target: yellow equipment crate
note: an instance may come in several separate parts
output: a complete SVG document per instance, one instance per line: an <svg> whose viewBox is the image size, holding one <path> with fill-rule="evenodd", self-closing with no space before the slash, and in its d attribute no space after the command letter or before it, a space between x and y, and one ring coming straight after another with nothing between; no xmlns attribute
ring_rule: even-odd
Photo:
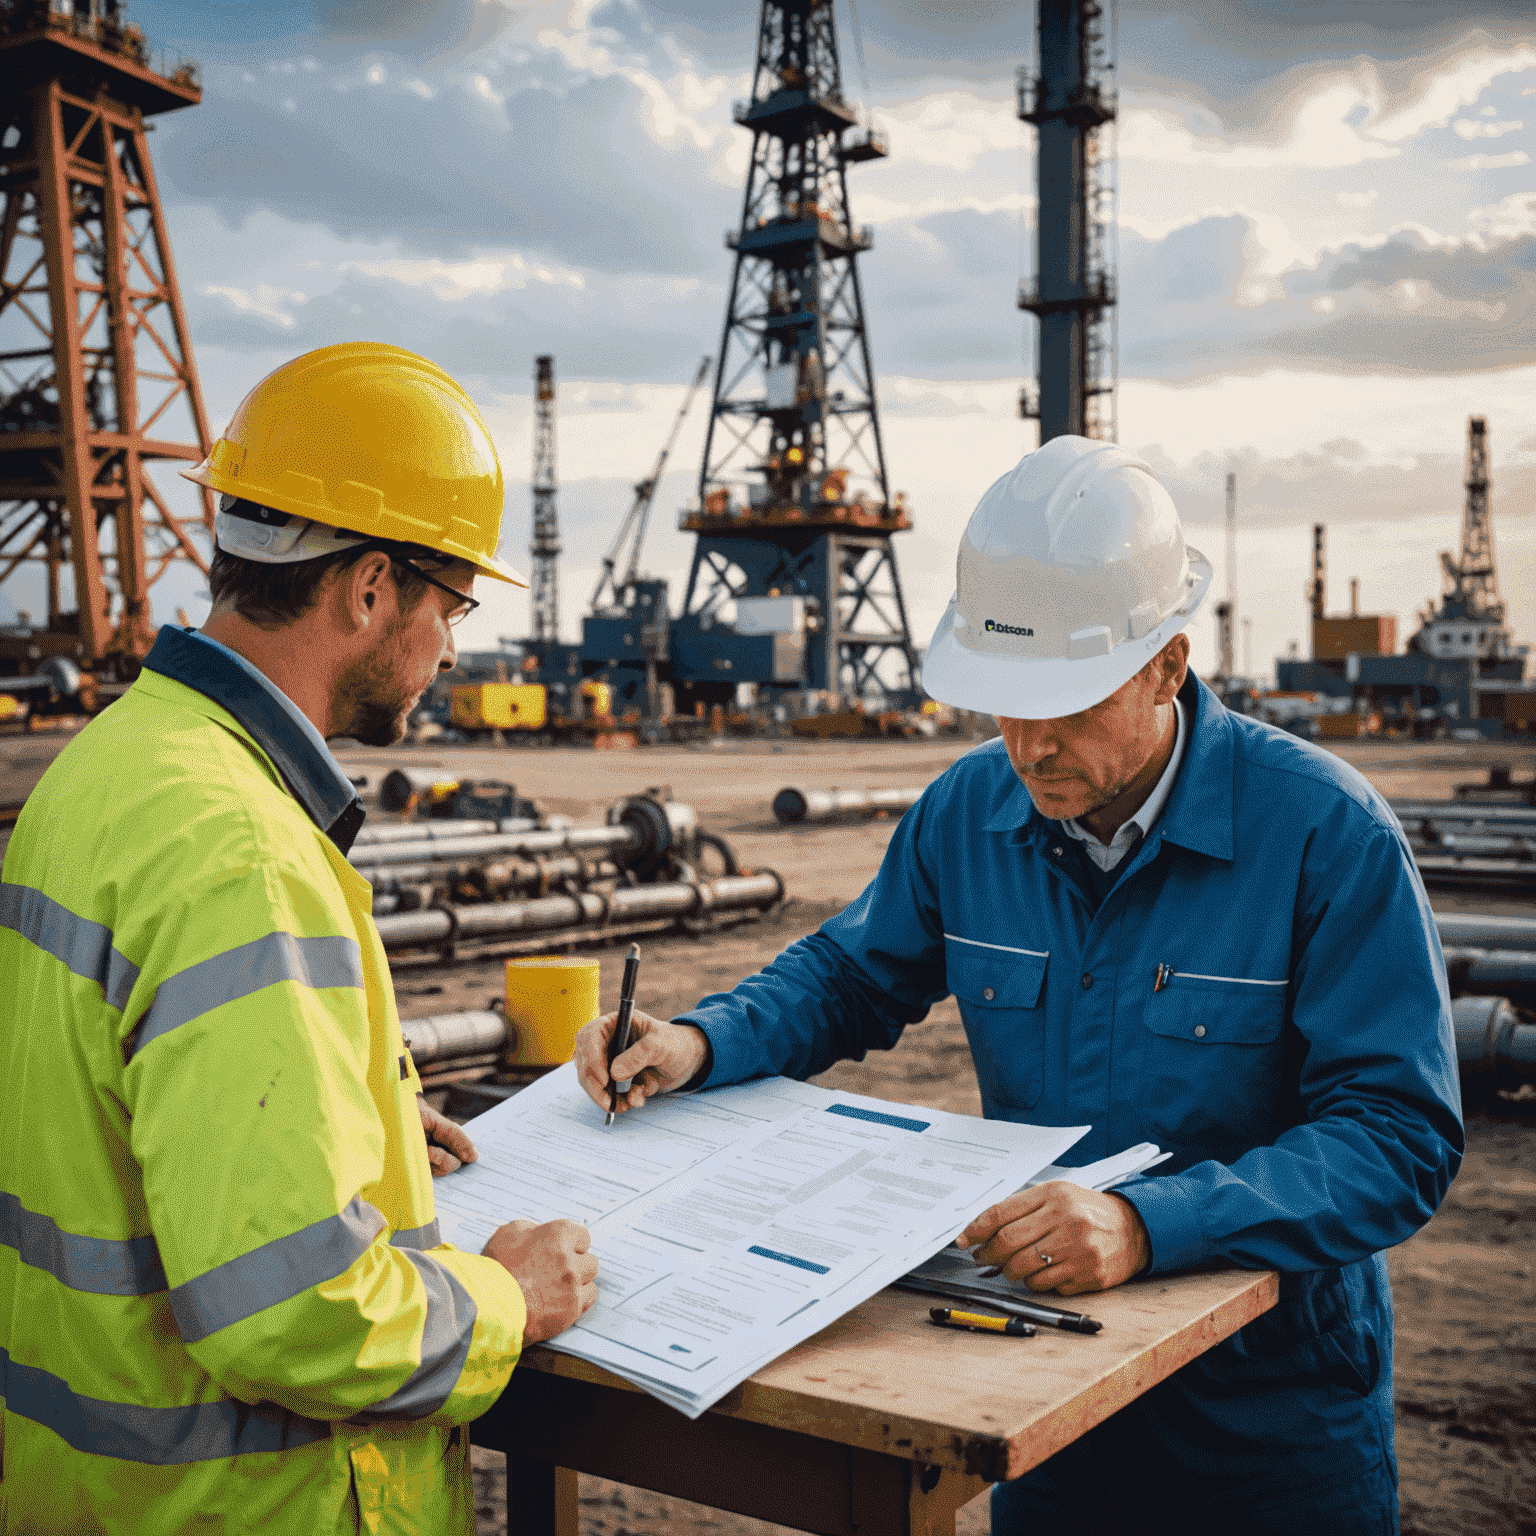
<svg viewBox="0 0 1536 1536"><path fill-rule="evenodd" d="M453 725L466 729L539 730L546 724L546 689L541 685L504 683L455 685L451 692L450 714Z"/></svg>

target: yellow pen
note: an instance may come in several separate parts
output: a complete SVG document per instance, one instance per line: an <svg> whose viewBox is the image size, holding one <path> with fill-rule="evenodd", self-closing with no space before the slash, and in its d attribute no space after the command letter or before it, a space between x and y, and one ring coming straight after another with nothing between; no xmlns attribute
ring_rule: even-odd
<svg viewBox="0 0 1536 1536"><path fill-rule="evenodd" d="M1036 1335L1037 1327L1021 1318L993 1316L934 1306L929 1313L929 1321L936 1326L960 1328L965 1330L997 1333L1015 1337L1028 1337Z"/></svg>

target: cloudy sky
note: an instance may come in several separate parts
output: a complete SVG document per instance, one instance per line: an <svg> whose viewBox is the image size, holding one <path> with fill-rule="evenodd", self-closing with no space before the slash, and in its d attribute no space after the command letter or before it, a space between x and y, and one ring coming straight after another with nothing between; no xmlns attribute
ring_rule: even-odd
<svg viewBox="0 0 1536 1536"><path fill-rule="evenodd" d="M1397 613L1402 635L1439 584L1436 552L1457 539L1467 415L1489 417L1501 583L1520 637L1536 642L1536 38L1528 0L1179 0L1119 0L1119 437L1156 465L1218 569L1223 476L1235 468L1240 484L1239 610L1251 618L1255 671L1304 634L1310 523L1329 524L1333 607L1359 575L1365 610ZM160 119L152 142L211 416L221 424L249 386L289 355L344 338L386 339L425 352L465 380L492 422L509 479L503 553L526 559L532 358L552 351L559 375L563 627L574 635L602 551L658 447L698 357L717 348L730 264L721 236L738 214L750 136L731 124L731 101L748 93L757 6L745 0L136 0L131 9L154 43L202 61L203 106ZM848 0L836 0L846 83L891 138L892 157L850 174L855 217L876 232L862 272L893 476L918 518L897 546L915 629L924 644L951 591L954 545L978 494L1036 440L1014 410L1032 323L1012 306L1033 237L1029 133L1013 116L1013 71L1032 56L1032 7L975 0L858 0L862 69ZM696 482L704 413L695 411L661 488L647 564L682 583L691 547L674 516ZM478 638L524 633L527 597L496 593ZM1195 630L1197 662L1212 664L1213 624L1203 615ZM160 618L179 600L198 619L206 605L164 583Z"/></svg>

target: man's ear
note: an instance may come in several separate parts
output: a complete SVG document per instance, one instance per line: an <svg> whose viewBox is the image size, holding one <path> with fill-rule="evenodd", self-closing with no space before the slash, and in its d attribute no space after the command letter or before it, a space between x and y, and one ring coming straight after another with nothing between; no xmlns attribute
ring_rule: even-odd
<svg viewBox="0 0 1536 1536"><path fill-rule="evenodd" d="M390 560L382 551L373 551L339 571L333 595L340 619L348 630L356 632L370 628L379 619L389 588Z"/></svg>
<svg viewBox="0 0 1536 1536"><path fill-rule="evenodd" d="M1167 643L1155 660L1159 675L1159 684L1154 701L1157 705L1170 704L1183 686L1187 677L1190 646L1187 634L1181 631Z"/></svg>

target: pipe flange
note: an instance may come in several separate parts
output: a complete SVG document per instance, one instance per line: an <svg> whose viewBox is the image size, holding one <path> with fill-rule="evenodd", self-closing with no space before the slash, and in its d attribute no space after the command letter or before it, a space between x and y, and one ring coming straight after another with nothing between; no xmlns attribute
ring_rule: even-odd
<svg viewBox="0 0 1536 1536"><path fill-rule="evenodd" d="M462 925L459 913L454 906L442 899L434 899L426 910L442 911L449 921L449 929L440 946L440 957L446 963L451 963L457 959L456 945L459 939Z"/></svg>

